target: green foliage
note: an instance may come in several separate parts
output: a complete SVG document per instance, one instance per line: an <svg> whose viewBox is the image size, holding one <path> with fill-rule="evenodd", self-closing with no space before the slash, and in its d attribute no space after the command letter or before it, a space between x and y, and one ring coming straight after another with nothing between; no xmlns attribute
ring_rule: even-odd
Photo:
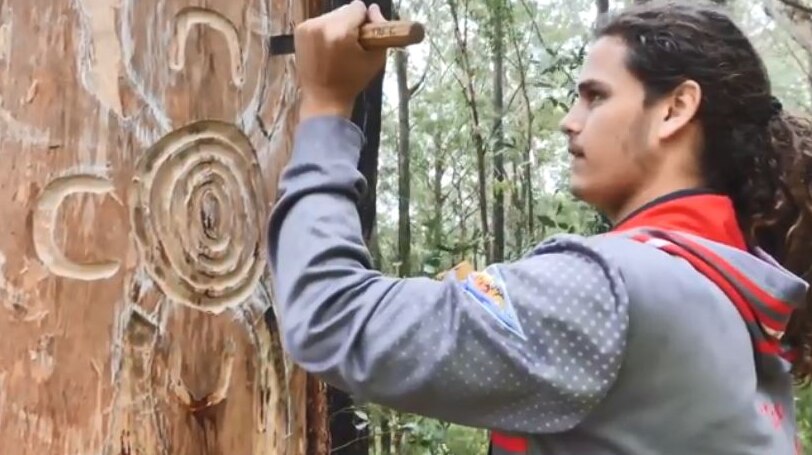
<svg viewBox="0 0 812 455"><path fill-rule="evenodd" d="M487 435L483 432L431 419L416 417L405 426L408 431L402 455L422 455L426 454L437 455L463 455L481 453L485 453L487 449Z"/></svg>
<svg viewBox="0 0 812 455"><path fill-rule="evenodd" d="M812 389L807 387L799 390L796 396L796 409L799 434L807 450L812 449Z"/></svg>
<svg viewBox="0 0 812 455"><path fill-rule="evenodd" d="M518 258L543 239L559 233L596 234L610 228L606 220L568 194L566 142L557 125L575 97L574 88L587 47L596 12L594 0L400 0L400 17L424 21L428 32L426 42L409 48L409 83L414 91L410 104L411 180L410 210L412 275L434 276L466 259L479 269L485 266L484 238L480 222L480 203L490 210L492 201L479 199L475 132L483 135L486 152L487 198L495 194L490 165L494 149L504 154L507 178L498 188L505 200L506 261ZM795 109L810 108L809 55L766 14L762 2L732 2L732 11L765 58L777 94ZM487 443L485 432L427 418L400 414L374 406L364 406L363 411L376 442L374 453L390 453L381 449L381 428L386 427L399 454L484 454ZM398 93L393 64L388 66L385 88L378 191L378 239L384 272L396 275L401 258L397 258L397 205L399 198L397 165L398 121ZM504 26L504 144L496 144L490 128L494 119L492 42L496 15L503 19ZM804 390L798 393L798 419L804 441L812 442L812 392ZM629 2L612 1L609 8L616 10Z"/></svg>

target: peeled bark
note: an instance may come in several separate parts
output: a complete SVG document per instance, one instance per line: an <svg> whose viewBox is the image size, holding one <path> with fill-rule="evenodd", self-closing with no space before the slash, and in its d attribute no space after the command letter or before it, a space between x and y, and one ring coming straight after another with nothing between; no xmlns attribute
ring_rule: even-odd
<svg viewBox="0 0 812 455"><path fill-rule="evenodd" d="M0 329L5 341L0 348L0 454L298 454L327 452L325 387L292 365L283 354L271 311L267 313L270 331L263 319L273 302L266 263L265 224L276 195L277 177L289 155L296 114L295 70L291 56L268 57L263 44L271 34L286 33L320 2L304 0L195 1L191 0L8 0L0 3L0 148L3 152L0 203L5 219L0 238Z"/></svg>

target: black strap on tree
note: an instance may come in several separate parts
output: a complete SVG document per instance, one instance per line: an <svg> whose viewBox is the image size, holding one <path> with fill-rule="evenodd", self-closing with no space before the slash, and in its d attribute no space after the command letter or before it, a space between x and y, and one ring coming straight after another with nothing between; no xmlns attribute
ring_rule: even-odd
<svg viewBox="0 0 812 455"><path fill-rule="evenodd" d="M368 189L359 202L358 207L363 237L366 242L370 242L375 221L378 154L380 139L383 79L385 75L382 71L356 99L351 119L363 132L366 138L365 145L361 151L358 167L368 183ZM369 455L369 433L365 426L361 426L355 413L353 400L347 394L327 385L327 408L329 423L331 455ZM270 38L269 49L272 54L280 54L293 53L293 35L282 35ZM392 12L392 0L364 0L366 4L377 3L384 17L390 20ZM321 9L318 13L330 11L350 2L350 0L321 0ZM274 327L273 312L269 311L265 314L268 327ZM313 410L319 415L319 410Z"/></svg>
<svg viewBox="0 0 812 455"><path fill-rule="evenodd" d="M368 183L368 191L363 195L358 207L364 240L369 242L372 234L376 212L376 196L378 157L380 138L383 82L383 71L370 84L356 100L351 120L362 129L366 138L365 146L361 151L358 167ZM353 401L346 393L328 386L328 406L330 418L330 427L332 455L367 455L369 451L369 437L367 428L360 429L355 425L359 423L354 411ZM364 0L367 5L377 3L384 17L390 20L392 13L392 0ZM327 10L333 10L349 2L349 0L327 0Z"/></svg>

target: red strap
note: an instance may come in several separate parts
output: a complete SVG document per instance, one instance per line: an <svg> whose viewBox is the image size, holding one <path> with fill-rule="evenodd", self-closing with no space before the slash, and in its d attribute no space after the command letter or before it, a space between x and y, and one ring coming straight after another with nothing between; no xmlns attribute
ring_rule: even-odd
<svg viewBox="0 0 812 455"><path fill-rule="evenodd" d="M668 244L658 245L660 249L669 253L683 258L717 285L722 290L735 306L746 323L756 323L765 321L766 315L755 311L737 289L729 282L712 266L700 258L690 253L677 244L669 242ZM754 340L755 349L762 353L782 356L786 355L777 339L760 336ZM646 234L635 234L632 238L643 243L653 238ZM706 250L702 253L707 253L711 258L716 259L717 265L725 263ZM698 245L693 244L692 247L699 249Z"/></svg>
<svg viewBox="0 0 812 455"><path fill-rule="evenodd" d="M511 452L524 453L528 450L528 440L522 437L512 436L497 432L491 432L491 441L493 445L503 450Z"/></svg>

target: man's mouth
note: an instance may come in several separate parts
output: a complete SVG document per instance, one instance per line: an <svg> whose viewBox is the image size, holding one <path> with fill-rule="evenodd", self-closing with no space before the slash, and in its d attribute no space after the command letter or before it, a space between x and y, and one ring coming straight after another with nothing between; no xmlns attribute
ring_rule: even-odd
<svg viewBox="0 0 812 455"><path fill-rule="evenodd" d="M571 155L575 158L584 158L584 153L582 149L578 147L576 147L570 146L568 150L570 155Z"/></svg>

